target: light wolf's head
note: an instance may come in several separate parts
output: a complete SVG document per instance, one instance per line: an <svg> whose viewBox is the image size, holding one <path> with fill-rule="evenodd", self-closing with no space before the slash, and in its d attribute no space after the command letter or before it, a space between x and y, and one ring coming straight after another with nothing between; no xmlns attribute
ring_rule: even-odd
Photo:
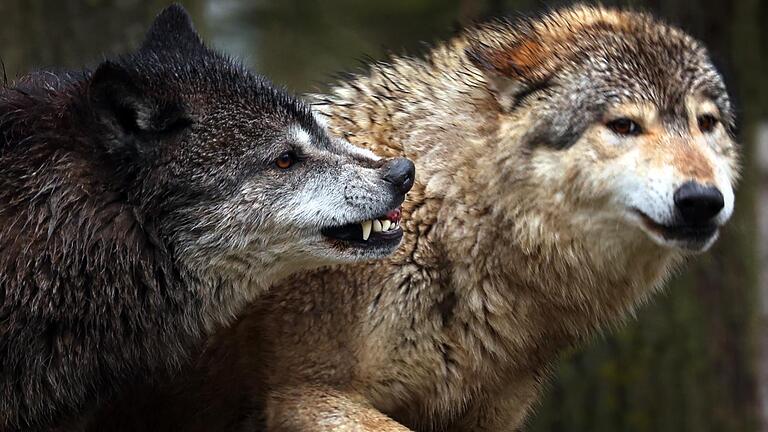
<svg viewBox="0 0 768 432"><path fill-rule="evenodd" d="M179 261L218 280L231 277L250 282L271 282L278 276L313 266L385 257L394 251L402 238L399 207L414 181L414 164L405 158L381 159L334 136L316 119L308 105L203 44L184 9L172 5L157 18L139 52L100 65L88 81L88 111L95 115L96 134L108 144L117 189L126 190L146 210L147 218L157 227L161 242L176 251Z"/></svg>
<svg viewBox="0 0 768 432"><path fill-rule="evenodd" d="M734 118L722 78L713 65L704 47L685 33L639 13L578 6L549 14L539 19L486 25L470 35L467 56L485 75L499 103L502 120L526 129L514 142L523 142L520 172L540 188L539 199L578 229L597 235L597 242L640 236L672 250L701 252L715 241L720 227L730 218L734 205L734 184L737 178L737 151L733 140Z"/></svg>

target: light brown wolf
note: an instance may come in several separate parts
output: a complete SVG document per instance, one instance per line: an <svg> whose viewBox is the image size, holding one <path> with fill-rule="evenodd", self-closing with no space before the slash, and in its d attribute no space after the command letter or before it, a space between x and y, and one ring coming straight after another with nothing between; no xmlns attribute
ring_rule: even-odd
<svg viewBox="0 0 768 432"><path fill-rule="evenodd" d="M242 321L213 340L197 371L182 377L175 390L191 408L174 408L200 429L234 425L246 417L272 431L512 431L521 427L560 353L624 319L656 292L672 269L686 256L708 249L732 213L738 159L733 137L733 115L725 87L703 46L682 31L639 13L578 5L534 19L480 25L433 49L424 59L401 57L373 66L368 75L354 77L316 98L317 108L335 131L346 131L348 140L383 156L406 156L415 161L419 175L403 209L404 244L392 258L380 262L315 271L285 282L256 303Z"/></svg>

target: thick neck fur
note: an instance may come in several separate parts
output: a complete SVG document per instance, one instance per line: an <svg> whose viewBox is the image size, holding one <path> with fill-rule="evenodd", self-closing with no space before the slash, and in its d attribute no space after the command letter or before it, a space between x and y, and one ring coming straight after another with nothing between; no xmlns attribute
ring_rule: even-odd
<svg viewBox="0 0 768 432"><path fill-rule="evenodd" d="M375 66L370 75L336 87L330 96L320 98L319 109L329 115L336 130L349 132L349 139L382 155L403 154L417 162L417 182L405 206L406 243L391 261L377 266L371 273L386 280L381 285L402 286L404 280L411 281L406 300L400 288L392 302L409 301L421 311L425 326L433 327L436 313L440 317L446 379L453 375L450 368L460 368L454 387L448 378L444 392L438 389L433 406L442 404L453 413L472 390L487 394L515 383L515 377L533 369L543 373L560 351L607 326L621 322L658 287L677 259L638 233L607 235L600 231L590 232L590 225L557 210L559 195L526 178L527 148L521 143L530 112L502 114L481 73L463 57L464 40L458 39L434 50L430 60L395 59L392 64ZM421 82L411 82L406 91L391 84L404 76L419 77ZM419 303L425 298L439 298L438 305ZM380 407L396 417L399 407ZM569 185L554 185L566 191Z"/></svg>

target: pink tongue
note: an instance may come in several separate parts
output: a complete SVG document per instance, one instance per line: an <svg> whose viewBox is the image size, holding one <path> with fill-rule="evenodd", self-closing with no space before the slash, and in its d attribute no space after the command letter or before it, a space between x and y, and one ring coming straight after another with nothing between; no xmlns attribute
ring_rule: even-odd
<svg viewBox="0 0 768 432"><path fill-rule="evenodd" d="M385 216L392 222L399 222L401 218L401 210L402 209L398 208L396 209L391 211Z"/></svg>

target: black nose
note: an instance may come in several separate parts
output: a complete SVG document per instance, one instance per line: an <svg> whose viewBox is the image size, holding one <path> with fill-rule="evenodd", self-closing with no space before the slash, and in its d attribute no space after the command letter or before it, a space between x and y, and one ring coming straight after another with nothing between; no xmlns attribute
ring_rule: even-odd
<svg viewBox="0 0 768 432"><path fill-rule="evenodd" d="M710 220L716 216L724 206L724 201L722 193L715 186L706 186L696 182L690 181L680 186L674 194L674 203L680 215L685 223L694 224L701 224Z"/></svg>
<svg viewBox="0 0 768 432"><path fill-rule="evenodd" d="M386 163L387 168L387 172L384 177L384 180L391 183L399 192L404 193L408 192L413 185L415 173L415 166L409 159L403 158L396 158Z"/></svg>

